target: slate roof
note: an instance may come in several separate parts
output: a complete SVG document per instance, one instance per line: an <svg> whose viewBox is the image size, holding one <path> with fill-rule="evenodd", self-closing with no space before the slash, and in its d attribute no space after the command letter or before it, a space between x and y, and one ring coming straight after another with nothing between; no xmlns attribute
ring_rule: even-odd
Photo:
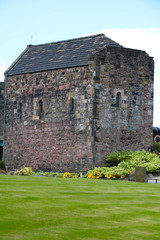
<svg viewBox="0 0 160 240"><path fill-rule="evenodd" d="M101 47L106 46L110 46L123 47L112 40L108 38L103 34L97 34L99 35L94 35L86 37L79 38L51 43L39 45L29 45L26 50L22 53L6 72L8 76L10 75L14 75L26 73L30 73L50 70L64 68L80 66L88 65L88 56L95 50Z"/></svg>

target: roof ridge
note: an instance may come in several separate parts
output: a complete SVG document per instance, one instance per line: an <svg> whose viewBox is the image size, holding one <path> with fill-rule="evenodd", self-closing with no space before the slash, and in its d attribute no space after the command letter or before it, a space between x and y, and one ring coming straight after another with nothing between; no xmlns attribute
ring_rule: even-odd
<svg viewBox="0 0 160 240"><path fill-rule="evenodd" d="M27 45L27 46L32 47L37 47L42 46L55 44L65 42L69 42L75 40L79 40L87 38L85 39L90 38L92 38L100 36L103 36L107 38L105 35L106 34L100 33L102 34L98 34L86 36L77 38L70 39L57 41L55 42L51 42L43 44L32 45L31 43L31 45Z"/></svg>

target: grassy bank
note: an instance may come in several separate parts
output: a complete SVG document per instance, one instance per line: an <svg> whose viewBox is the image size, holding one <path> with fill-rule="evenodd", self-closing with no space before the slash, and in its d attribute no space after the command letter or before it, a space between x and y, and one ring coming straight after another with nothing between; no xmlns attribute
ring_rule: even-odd
<svg viewBox="0 0 160 240"><path fill-rule="evenodd" d="M143 183L138 183L122 181L112 181L89 179L68 179L40 177L1 176L0 177L0 239L3 240L55 240L82 240L99 240L97 239L120 240L124 239L137 240L146 239L151 240L155 239L159 240L160 232L159 224L160 222L160 185Z"/></svg>

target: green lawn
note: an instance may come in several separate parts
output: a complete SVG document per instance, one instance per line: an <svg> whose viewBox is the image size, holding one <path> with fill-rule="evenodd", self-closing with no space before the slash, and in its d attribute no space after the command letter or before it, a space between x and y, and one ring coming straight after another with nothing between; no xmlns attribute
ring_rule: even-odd
<svg viewBox="0 0 160 240"><path fill-rule="evenodd" d="M96 240L100 239L111 240L151 240L160 239L160 185L144 183L138 183L122 181L113 181L89 179L65 179L57 178L35 177L6 176L0 175L0 240L64 240Z"/></svg>

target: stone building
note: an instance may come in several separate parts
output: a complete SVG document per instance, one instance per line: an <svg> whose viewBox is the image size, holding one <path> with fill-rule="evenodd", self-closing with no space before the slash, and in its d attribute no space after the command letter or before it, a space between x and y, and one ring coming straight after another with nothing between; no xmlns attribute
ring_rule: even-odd
<svg viewBox="0 0 160 240"><path fill-rule="evenodd" d="M4 115L4 82L0 82L0 160L2 159L3 153L3 131Z"/></svg>
<svg viewBox="0 0 160 240"><path fill-rule="evenodd" d="M6 107L5 152L5 159L8 170L18 169L24 166L31 166L35 170L72 171L86 171L96 166L101 166L107 154L113 151L118 150L130 149L134 150L147 149L152 143L152 118L153 96L153 85L154 65L153 58L143 51L125 48L108 38L102 34L92 36L57 42L40 45L29 45L19 57L5 73L7 94Z"/></svg>

